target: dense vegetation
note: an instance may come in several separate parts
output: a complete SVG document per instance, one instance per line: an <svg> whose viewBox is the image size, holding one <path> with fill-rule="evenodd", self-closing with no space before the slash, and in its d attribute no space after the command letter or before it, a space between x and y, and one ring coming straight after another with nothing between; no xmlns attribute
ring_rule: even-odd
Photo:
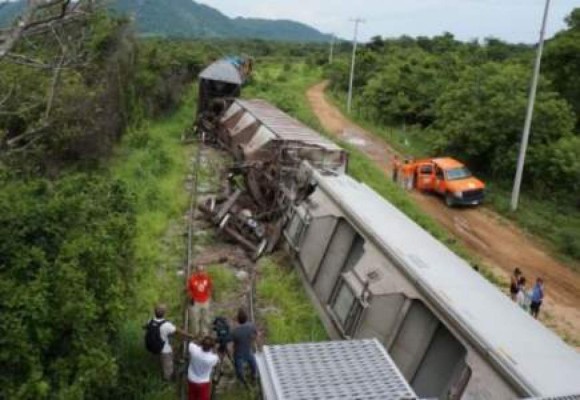
<svg viewBox="0 0 580 400"><path fill-rule="evenodd" d="M33 35L18 44L11 54L0 62L0 236L0 292L2 316L0 327L1 398L145 398L134 388L156 382L148 373L139 374L148 363L143 357L133 361L135 346L141 351L141 325L147 314L134 314L158 300L156 290L147 289L143 282L162 284L154 279L163 251L153 243L166 228L164 215L181 216L178 197L172 193L181 188L186 154L176 153L181 135L191 125L192 103L175 127L165 126L156 131L145 119L172 112L180 103L193 78L215 53L201 44L153 40L136 42L126 21L96 13L86 19L54 28L54 34ZM117 149L131 151L132 157L110 169L110 161Z"/></svg>
<svg viewBox="0 0 580 400"><path fill-rule="evenodd" d="M52 182L40 179L9 183L3 182L0 198L0 297L2 301L2 319L0 323L0 363L5 366L0 377L4 398L79 398L91 388L106 387L116 384L117 367L113 350L109 343L115 336L124 317L124 302L132 288L134 271L132 238L134 234L135 218L130 195L124 185L105 176L85 174L74 174Z"/></svg>

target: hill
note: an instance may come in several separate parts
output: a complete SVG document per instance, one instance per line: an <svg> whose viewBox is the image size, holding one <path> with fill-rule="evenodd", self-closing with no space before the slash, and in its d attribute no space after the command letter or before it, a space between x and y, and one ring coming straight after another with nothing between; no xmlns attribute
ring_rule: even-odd
<svg viewBox="0 0 580 400"><path fill-rule="evenodd" d="M214 8L189 0L111 0L111 8L117 13L129 16L134 20L139 33L146 36L153 36L187 38L213 38L260 39L301 42L320 42L329 40L331 36L322 33L314 28L299 22L287 20L272 20L252 18L230 18ZM6 26L22 10L25 0L20 0L0 8L0 26Z"/></svg>
<svg viewBox="0 0 580 400"><path fill-rule="evenodd" d="M0 4L0 27L3 27L9 25L11 21L15 19L24 9L25 3L24 1L19 1L17 2L11 2Z"/></svg>

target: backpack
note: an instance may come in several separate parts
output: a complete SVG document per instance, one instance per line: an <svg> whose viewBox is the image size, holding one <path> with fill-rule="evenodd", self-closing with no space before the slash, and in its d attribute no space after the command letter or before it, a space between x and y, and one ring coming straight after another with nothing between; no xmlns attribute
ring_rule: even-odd
<svg viewBox="0 0 580 400"><path fill-rule="evenodd" d="M151 319L145 327L146 331L145 338L145 346L148 351L154 354L160 354L166 342L161 338L160 328L166 321L164 320L158 321Z"/></svg>

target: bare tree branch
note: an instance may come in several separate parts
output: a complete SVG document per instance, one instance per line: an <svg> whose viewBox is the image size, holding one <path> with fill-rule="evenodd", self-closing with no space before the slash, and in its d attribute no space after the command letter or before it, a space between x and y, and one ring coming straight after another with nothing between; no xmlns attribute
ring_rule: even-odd
<svg viewBox="0 0 580 400"><path fill-rule="evenodd" d="M83 23L93 10L94 0L26 0L26 7L20 16L11 27L0 31L0 62L5 61L14 64L46 70L38 73L46 74L49 81L41 93L33 91L22 96L19 96L17 87L7 86L11 83L6 82L3 92L0 96L0 115L16 115L29 120L28 116L32 115L37 121L30 123L24 132L0 132L0 157L18 153L24 153L36 148L38 144L50 131L56 101L62 81L63 70L69 69L74 74L76 68L88 65L91 61L86 50L86 28ZM18 107L14 108L14 97L18 97ZM0 0L0 7L5 6L6 0ZM18 45L19 52L14 52ZM76 24L80 24L78 30Z"/></svg>
<svg viewBox="0 0 580 400"><path fill-rule="evenodd" d="M49 124L45 123L44 123L40 125L40 126L27 131L15 137L9 139L5 142L8 147L13 147L18 143L28 138L33 137L40 134L41 133L49 127Z"/></svg>
<svg viewBox="0 0 580 400"><path fill-rule="evenodd" d="M12 63L20 65L28 66L37 68L50 69L54 68L56 66L53 64L49 64L39 60L26 56L22 54L13 53L9 53L6 55L6 59L9 59Z"/></svg>
<svg viewBox="0 0 580 400"><path fill-rule="evenodd" d="M50 89L48 95L47 103L44 116L45 120L48 120L52 107L55 95L60 78L63 63L64 63L66 55L66 49L64 46L58 66L54 70L53 76Z"/></svg>
<svg viewBox="0 0 580 400"><path fill-rule="evenodd" d="M26 34L33 34L43 32L48 28L52 28L54 23L63 23L69 20L89 15L81 8L81 2L71 3L71 0L27 0L28 4L24 12L17 20L14 26L11 28L0 32L0 60L6 56L15 46L18 41ZM44 15L45 11L53 8L58 9L58 13ZM87 1L88 7L92 9L92 1Z"/></svg>

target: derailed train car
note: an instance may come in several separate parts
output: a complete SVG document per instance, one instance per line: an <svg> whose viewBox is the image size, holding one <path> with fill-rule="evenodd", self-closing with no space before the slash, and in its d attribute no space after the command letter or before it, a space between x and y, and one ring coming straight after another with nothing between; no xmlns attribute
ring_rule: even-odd
<svg viewBox="0 0 580 400"><path fill-rule="evenodd" d="M577 352L514 303L446 247L371 189L344 174L326 173L305 165L318 187L307 200L289 209L289 221L284 231L289 251L294 255L310 294L332 336L339 338L378 338L419 397L447 399L510 399L537 396L568 396L580 393L580 357Z"/></svg>
<svg viewBox="0 0 580 400"><path fill-rule="evenodd" d="M210 131L215 128L216 118L224 112L234 99L240 95L242 86L252 73L253 65L253 59L246 57L231 56L217 60L202 70L198 77L199 82L198 87L197 119L196 123L199 129L206 131Z"/></svg>
<svg viewBox="0 0 580 400"><path fill-rule="evenodd" d="M232 173L244 177L245 187L227 188L220 202L213 200L201 207L217 225L257 257L283 239L284 247L293 255L309 293L330 334L335 338L375 338L380 341L417 394L423 398L460 399L504 399L552 396L569 396L580 393L580 356L555 335L520 309L461 259L372 190L346 175L347 155L342 149L309 128L262 100L221 99L208 97L209 104L226 101L224 108L206 109L199 124L200 132L230 152L236 162Z"/></svg>

